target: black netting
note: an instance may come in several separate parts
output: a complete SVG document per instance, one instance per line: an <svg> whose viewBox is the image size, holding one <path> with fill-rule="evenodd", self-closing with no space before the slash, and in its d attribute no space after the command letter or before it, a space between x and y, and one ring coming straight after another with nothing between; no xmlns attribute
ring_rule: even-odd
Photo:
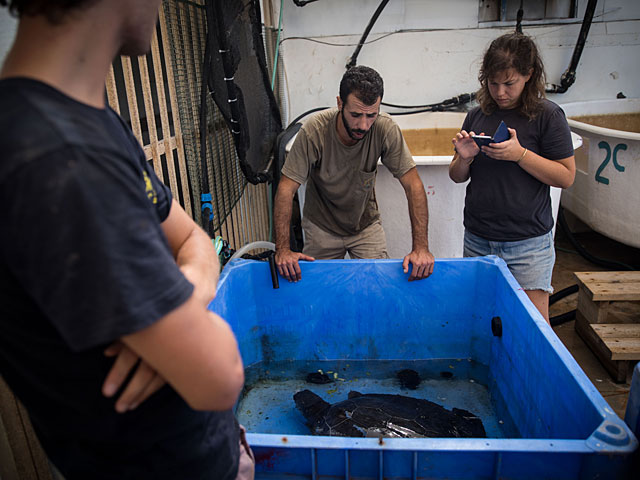
<svg viewBox="0 0 640 480"><path fill-rule="evenodd" d="M279 111L269 83L262 34L259 0L211 0L206 2L208 27L207 48L210 58L205 60L210 67L205 73L210 92L232 132L242 171L251 183L260 183L267 180L266 170L270 161L275 138L282 129Z"/></svg>
<svg viewBox="0 0 640 480"><path fill-rule="evenodd" d="M185 152L196 210L202 214L193 216L211 233L219 229L244 192L247 180L254 184L270 180L266 172L271 162L274 141L281 128L279 110L269 85L261 32L259 0L165 0L163 4L169 36L175 83Z"/></svg>

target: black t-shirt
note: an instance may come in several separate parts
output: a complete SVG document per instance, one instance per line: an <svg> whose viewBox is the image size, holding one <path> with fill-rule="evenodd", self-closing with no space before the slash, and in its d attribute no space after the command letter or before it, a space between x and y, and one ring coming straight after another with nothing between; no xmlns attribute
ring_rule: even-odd
<svg viewBox="0 0 640 480"><path fill-rule="evenodd" d="M514 162L495 160L480 152L470 167L470 180L466 191L464 215L464 227L479 236L492 241L516 241L543 235L552 229L553 221L550 197L550 187L536 179ZM543 110L531 121L517 110L497 110L487 117L479 107L469 111L461 129L478 134L492 135L502 119L509 128L515 129L521 145L549 160L559 160L574 155L570 130L563 111L559 106L548 100L543 100Z"/></svg>
<svg viewBox="0 0 640 480"><path fill-rule="evenodd" d="M232 412L195 412L167 385L133 411L123 414L114 412L114 399L103 398L100 388L113 362L102 354L105 347L118 338L149 326L185 302L194 289L178 268L160 224L168 216L172 199L169 189L158 180L131 131L111 108L97 109L77 102L49 86L33 80L13 78L0 82L0 372L26 407L45 451L66 478L118 479L163 478L235 478L238 458L238 427Z"/></svg>

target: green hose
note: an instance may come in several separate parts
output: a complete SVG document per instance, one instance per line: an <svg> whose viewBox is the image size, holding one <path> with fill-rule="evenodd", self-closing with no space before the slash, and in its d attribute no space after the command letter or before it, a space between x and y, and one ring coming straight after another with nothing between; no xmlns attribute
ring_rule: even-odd
<svg viewBox="0 0 640 480"><path fill-rule="evenodd" d="M280 7L277 38L276 41L276 46L274 58L274 63L272 71L271 87L273 91L275 83L275 79L277 68L280 40L280 36L282 28L282 22L283 8L284 0L281 0ZM268 196L269 230L269 241L273 241L273 216L272 193L272 184L268 184Z"/></svg>
<svg viewBox="0 0 640 480"><path fill-rule="evenodd" d="M274 63L272 73L271 87L273 91L275 82L275 78L277 69L277 65L279 52L280 36L282 23L283 5L284 0L281 0L279 16L278 30L276 42L276 47L274 59Z"/></svg>

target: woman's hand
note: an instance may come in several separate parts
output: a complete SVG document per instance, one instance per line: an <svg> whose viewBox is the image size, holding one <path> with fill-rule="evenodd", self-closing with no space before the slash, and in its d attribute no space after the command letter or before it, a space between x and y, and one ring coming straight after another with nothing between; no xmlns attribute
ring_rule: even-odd
<svg viewBox="0 0 640 480"><path fill-rule="evenodd" d="M560 188L567 188L572 185L575 177L575 156L554 160L546 159L540 155L525 148L520 144L515 129L508 128L511 137L509 140L499 143L493 143L488 146L483 146L482 151L488 156L497 160L515 162L519 167L544 184Z"/></svg>
<svg viewBox="0 0 640 480"><path fill-rule="evenodd" d="M468 133L463 130L456 134L456 137L451 140L457 153L462 159L470 163L473 158L480 152L480 149L472 138L476 134L473 132Z"/></svg>
<svg viewBox="0 0 640 480"><path fill-rule="evenodd" d="M487 146L482 146L481 151L491 158L498 160L517 162L522 158L523 153L525 150L519 142L516 130L511 128L507 128L510 134L510 139L500 143L492 143Z"/></svg>
<svg viewBox="0 0 640 480"><path fill-rule="evenodd" d="M449 175L452 180L457 183L461 183L467 181L470 177L470 167L475 157L480 151L472 137L476 133L461 130L452 140L456 152L449 166Z"/></svg>

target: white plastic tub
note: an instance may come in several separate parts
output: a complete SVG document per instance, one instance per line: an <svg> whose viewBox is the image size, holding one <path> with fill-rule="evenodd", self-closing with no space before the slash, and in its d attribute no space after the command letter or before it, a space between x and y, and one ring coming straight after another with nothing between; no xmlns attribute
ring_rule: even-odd
<svg viewBox="0 0 640 480"><path fill-rule="evenodd" d="M569 103L561 105L567 116L572 131L583 137L583 148L576 152L576 178L573 186L565 191L562 196L562 205L594 230L610 238L634 247L640 247L640 99L617 99Z"/></svg>

